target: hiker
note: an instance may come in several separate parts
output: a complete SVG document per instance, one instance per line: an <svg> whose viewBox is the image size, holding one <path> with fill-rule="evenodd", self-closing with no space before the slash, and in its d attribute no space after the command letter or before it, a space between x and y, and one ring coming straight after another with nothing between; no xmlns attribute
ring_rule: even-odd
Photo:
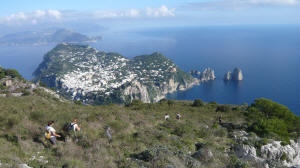
<svg viewBox="0 0 300 168"><path fill-rule="evenodd" d="M181 115L178 113L177 112L176 119L179 120L181 119Z"/></svg>
<svg viewBox="0 0 300 168"><path fill-rule="evenodd" d="M109 126L107 126L105 127L106 131L106 136L107 134L109 145L112 141L112 137L111 130Z"/></svg>
<svg viewBox="0 0 300 168"><path fill-rule="evenodd" d="M77 122L79 121L76 119L75 119L69 124L68 128L68 132L69 131L73 130L74 132L79 131L80 131L80 127L79 127Z"/></svg>
<svg viewBox="0 0 300 168"><path fill-rule="evenodd" d="M218 118L218 121L220 125L222 122L222 117L221 114Z"/></svg>
<svg viewBox="0 0 300 168"><path fill-rule="evenodd" d="M56 134L56 130L53 128L54 122L55 121L51 121L47 124L46 129L46 139L47 139L52 143L50 144L54 145L58 144L56 142L56 137L61 137L60 135Z"/></svg>
<svg viewBox="0 0 300 168"><path fill-rule="evenodd" d="M73 119L72 122L66 124L64 127L65 142L70 142L72 138L76 143L78 141L77 136L77 132L80 131L80 127L78 125L78 121L77 119Z"/></svg>
<svg viewBox="0 0 300 168"><path fill-rule="evenodd" d="M165 117L165 121L167 121L171 118L170 117L166 112Z"/></svg>

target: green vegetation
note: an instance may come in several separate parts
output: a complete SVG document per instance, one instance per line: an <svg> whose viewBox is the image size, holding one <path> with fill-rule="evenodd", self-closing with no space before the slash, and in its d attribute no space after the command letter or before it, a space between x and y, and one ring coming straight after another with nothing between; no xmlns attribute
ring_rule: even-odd
<svg viewBox="0 0 300 168"><path fill-rule="evenodd" d="M22 78L18 71L13 69L4 69L0 67L0 79L4 78L4 77L8 76L12 78L15 78L22 79Z"/></svg>
<svg viewBox="0 0 300 168"><path fill-rule="evenodd" d="M203 101L199 99L195 99L193 103L193 106L197 107L204 106L204 102Z"/></svg>
<svg viewBox="0 0 300 168"><path fill-rule="evenodd" d="M137 154L158 145L166 147L175 152L179 150L186 154L190 151L195 152L194 144L200 141L205 143L209 143L214 152L225 147L229 148L229 140L226 135L227 130L221 127L213 128L217 114L213 108L209 105L196 108L192 107L192 102L168 101L148 104L138 101L134 101L126 107L117 105L95 106L90 106L78 105L72 102L61 102L50 97L41 90L35 90L35 96L0 98L0 159L1 163L26 163L31 166L38 167L42 165L46 167L60 167L65 164L72 165L77 165L74 167L96 167L101 164L104 167L120 167L126 165L133 168L136 163L127 159L130 155ZM44 127L49 120L54 120L57 131L61 132L66 123L77 117L83 130L77 136L77 141L67 142L58 141L58 148L49 148L49 144L44 138ZM243 118L243 112L237 112L235 113L227 113L224 116L228 122L243 122L243 120L238 120L235 118ZM111 127L113 136L112 147L108 144L104 128L108 125ZM183 160L174 160L174 156L170 157L164 162L158 158L155 165L179 162L185 163ZM214 159L220 165L226 165L227 163L225 156L219 156ZM48 163L41 161L31 159L33 156L38 157L42 156ZM164 121L164 114L167 113L172 117L169 122ZM177 113L182 114L182 120L176 120L175 118ZM214 167L214 163L210 162L206 167Z"/></svg>
<svg viewBox="0 0 300 168"><path fill-rule="evenodd" d="M65 165L72 167L96 167L100 165L107 167L163 167L174 165L188 167L185 163L194 163L198 160L188 157L192 153L196 152L195 144L200 143L202 147L212 152L213 158L201 160L201 167L209 168L222 167L242 168L251 167L252 163L244 162L232 154L224 155L224 151L231 148L234 142L230 135L232 130L223 127L216 122L221 111L223 123L230 123L234 125L242 125L252 131L253 136L259 135L267 138L263 138L250 144L258 148L268 143L268 138L293 138L292 132L297 132L297 127L293 128L287 124L299 124L297 117L281 105L266 99L257 99L250 107L227 105L230 110L217 110L221 105L214 103L204 103L198 100L192 102L186 101L162 100L157 103L146 103L136 100L125 106L112 104L103 106L91 106L81 105L77 102L62 102L50 96L41 89L36 89L33 96L0 98L0 163L13 166L17 163L25 163L33 167L61 167ZM54 149L44 138L44 127L49 120L54 120L57 131L61 133L67 123L74 118L78 118L82 131L75 136L71 136L72 141L68 142L58 141L58 146ZM113 139L111 144L108 143L105 130L106 125L111 127ZM163 116L167 113L171 116L169 121L165 121ZM180 120L175 119L178 112L183 116ZM288 156L282 155L280 160L286 160ZM259 115L260 121L255 120ZM138 160L133 160L129 158L138 158Z"/></svg>
<svg viewBox="0 0 300 168"><path fill-rule="evenodd" d="M272 138L276 137L276 139L284 141L289 144L289 138L296 138L300 135L298 134L300 126L299 124L300 118L290 111L287 107L267 99L263 98L257 100L248 108L248 112L246 114L248 120L249 126L250 124L249 130L254 132L258 135L262 137Z"/></svg>

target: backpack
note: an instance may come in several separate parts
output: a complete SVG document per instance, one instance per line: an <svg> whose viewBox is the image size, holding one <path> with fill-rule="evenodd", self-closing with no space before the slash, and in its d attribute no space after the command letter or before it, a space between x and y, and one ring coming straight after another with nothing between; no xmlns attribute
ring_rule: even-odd
<svg viewBox="0 0 300 168"><path fill-rule="evenodd" d="M72 123L69 123L66 128L66 131L70 131L74 130L73 126L76 124Z"/></svg>
<svg viewBox="0 0 300 168"><path fill-rule="evenodd" d="M46 133L45 131L45 137L46 139L50 139L51 137L51 133L47 131Z"/></svg>

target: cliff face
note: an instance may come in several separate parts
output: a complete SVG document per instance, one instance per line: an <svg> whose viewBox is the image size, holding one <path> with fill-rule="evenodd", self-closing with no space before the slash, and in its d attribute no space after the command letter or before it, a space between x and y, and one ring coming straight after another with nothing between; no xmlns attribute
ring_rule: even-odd
<svg viewBox="0 0 300 168"><path fill-rule="evenodd" d="M183 90L189 88L198 83L197 79L179 69L172 61L166 58L161 53L154 53L150 55L139 56L132 59L128 59L116 53L107 53L101 52L88 46L62 44L57 46L51 51L45 55L44 60L37 69L34 74L36 76L35 80L44 82L50 87L57 88L61 94L74 100L81 100L86 103L93 104L101 104L110 102L121 103L131 102L134 99L138 99L144 102L154 102L164 98L166 94L179 90Z"/></svg>

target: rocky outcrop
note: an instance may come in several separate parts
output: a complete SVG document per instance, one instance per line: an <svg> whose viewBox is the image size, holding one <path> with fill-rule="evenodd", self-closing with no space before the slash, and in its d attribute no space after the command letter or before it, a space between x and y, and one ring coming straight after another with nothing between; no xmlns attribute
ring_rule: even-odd
<svg viewBox="0 0 300 168"><path fill-rule="evenodd" d="M197 70L191 70L190 74L192 75L199 76L200 76L201 72Z"/></svg>
<svg viewBox="0 0 300 168"><path fill-rule="evenodd" d="M32 83L22 79L9 77L10 76L3 77L5 78L0 79L0 97L5 97L10 96L19 97L23 95L28 95L33 94L33 90L36 89L36 85Z"/></svg>
<svg viewBox="0 0 300 168"><path fill-rule="evenodd" d="M200 81L204 82L203 81L215 80L216 79L215 75L214 70L210 69L211 68L207 68L201 73L200 77Z"/></svg>
<svg viewBox="0 0 300 168"><path fill-rule="evenodd" d="M233 136L237 143L233 148L236 155L240 158L246 161L253 161L261 165L261 167L275 167L273 165L279 165L296 168L300 167L300 139L296 142L291 139L290 144L286 145L282 145L281 141L268 140L271 141L265 145L263 145L259 148L254 147L255 142L258 142L262 139L258 137L251 137L247 132L241 131Z"/></svg>
<svg viewBox="0 0 300 168"><path fill-rule="evenodd" d="M134 99L140 100L144 102L150 103L149 102L151 101L149 97L148 90L147 92L147 87L143 85L139 82L138 81L134 81L133 83L124 90L124 94L125 96L129 96L130 98L130 100L136 100Z"/></svg>
<svg viewBox="0 0 300 168"><path fill-rule="evenodd" d="M230 71L228 72L224 75L224 80L227 81L231 80L231 72Z"/></svg>
<svg viewBox="0 0 300 168"><path fill-rule="evenodd" d="M235 68L232 74L232 80L236 81L240 81L243 80L243 76L242 71L240 68Z"/></svg>
<svg viewBox="0 0 300 168"><path fill-rule="evenodd" d="M243 74L241 69L239 68L235 68L232 73L229 71L225 74L223 79L226 81L232 80L235 81L242 81L243 79Z"/></svg>

